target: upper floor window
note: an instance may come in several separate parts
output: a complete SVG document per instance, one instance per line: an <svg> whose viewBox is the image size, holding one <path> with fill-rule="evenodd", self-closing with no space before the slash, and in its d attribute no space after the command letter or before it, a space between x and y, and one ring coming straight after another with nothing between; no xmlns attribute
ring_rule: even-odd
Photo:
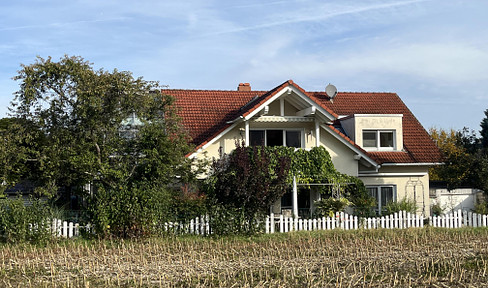
<svg viewBox="0 0 488 288"><path fill-rule="evenodd" d="M383 149L387 149L387 150L395 148L395 132L390 130L363 130L363 148Z"/></svg>
<svg viewBox="0 0 488 288"><path fill-rule="evenodd" d="M253 146L261 145L268 146L283 146L301 148L302 146L302 130L289 130L267 129L262 130L250 130L250 145Z"/></svg>

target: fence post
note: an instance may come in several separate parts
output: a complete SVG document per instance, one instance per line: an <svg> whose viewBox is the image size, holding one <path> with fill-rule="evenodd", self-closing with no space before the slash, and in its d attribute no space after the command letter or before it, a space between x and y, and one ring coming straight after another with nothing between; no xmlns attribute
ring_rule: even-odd
<svg viewBox="0 0 488 288"><path fill-rule="evenodd" d="M274 233L275 232L275 228L274 213L271 213L270 218L270 233Z"/></svg>
<svg viewBox="0 0 488 288"><path fill-rule="evenodd" d="M280 233L283 233L284 232L283 221L283 214L280 214L279 220L279 224L280 228L279 229Z"/></svg>
<svg viewBox="0 0 488 288"><path fill-rule="evenodd" d="M73 222L69 222L68 228L68 232L67 236L68 238L72 238L73 236L73 231L74 227Z"/></svg>
<svg viewBox="0 0 488 288"><path fill-rule="evenodd" d="M269 216L266 216L265 223L265 234L269 234L269 221L270 223L269 219Z"/></svg>
<svg viewBox="0 0 488 288"><path fill-rule="evenodd" d="M458 228L461 228L462 226L462 218L463 220L462 215L462 211L460 208L458 211L457 209L458 219Z"/></svg>
<svg viewBox="0 0 488 288"><path fill-rule="evenodd" d="M205 235L205 216L201 216L197 219L199 220L199 224L198 228L199 232L199 235Z"/></svg>
<svg viewBox="0 0 488 288"><path fill-rule="evenodd" d="M340 212L340 219L339 217L340 225L341 229L343 230L345 229L344 222L344 212Z"/></svg>
<svg viewBox="0 0 488 288"><path fill-rule="evenodd" d="M398 216L398 225L399 227L397 228L402 229L404 228L403 225L403 211L399 211Z"/></svg>

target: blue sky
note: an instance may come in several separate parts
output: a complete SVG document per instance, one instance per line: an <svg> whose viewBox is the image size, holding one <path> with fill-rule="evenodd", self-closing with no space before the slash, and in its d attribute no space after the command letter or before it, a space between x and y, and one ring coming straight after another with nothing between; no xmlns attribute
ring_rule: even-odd
<svg viewBox="0 0 488 288"><path fill-rule="evenodd" d="M0 118L7 115L7 108L20 84L12 80L22 64L32 64L37 56L59 58L65 54L80 56L93 63L95 68L127 70L148 80L156 80L170 88L235 90L239 82L250 82L253 90L269 90L290 78L307 91L322 91L328 83L334 84L339 91L396 92L427 129L431 127L460 129L466 127L480 131L479 124L488 106L488 3L484 0L461 1L451 0L376 0L362 1L330 0L263 1L259 0L233 1L210 0L170 1L83 0L76 1L54 0L2 0L0 6Z"/></svg>

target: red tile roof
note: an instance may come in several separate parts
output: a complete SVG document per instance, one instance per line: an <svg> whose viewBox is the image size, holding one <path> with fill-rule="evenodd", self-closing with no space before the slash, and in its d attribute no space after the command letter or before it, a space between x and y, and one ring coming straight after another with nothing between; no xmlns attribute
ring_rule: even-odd
<svg viewBox="0 0 488 288"><path fill-rule="evenodd" d="M404 152L366 152L338 130L332 129L347 141L359 148L379 164L386 163L434 163L440 161L440 152L426 131L399 97L394 93L359 93L339 92L332 103L325 92L307 92L289 80L269 91L257 91L185 90L163 89L161 93L173 96L176 101L175 103L183 123L192 138L192 143L198 148L204 145L231 125L229 122L241 116L245 117L254 111L281 90L289 86L293 86L335 117L356 114L403 114L403 130Z"/></svg>
<svg viewBox="0 0 488 288"><path fill-rule="evenodd" d="M405 153L401 152L369 152L368 154L377 158L377 163L383 163L387 162L396 163L435 163L440 162L441 156L439 149L437 147L421 124L407 107L397 94L393 93L361 93L339 92L332 102L328 101L325 104L339 115L366 114L403 114L402 120L403 132L403 142ZM326 99L325 92L312 92L310 93L320 99Z"/></svg>

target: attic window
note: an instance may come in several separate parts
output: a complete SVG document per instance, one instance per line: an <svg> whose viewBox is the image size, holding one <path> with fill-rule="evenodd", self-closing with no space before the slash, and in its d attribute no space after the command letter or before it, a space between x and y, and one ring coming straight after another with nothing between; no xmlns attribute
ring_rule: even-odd
<svg viewBox="0 0 488 288"><path fill-rule="evenodd" d="M261 145L268 146L283 146L301 148L302 146L302 130L293 130L264 129L260 130L250 130L250 146L257 146Z"/></svg>
<svg viewBox="0 0 488 288"><path fill-rule="evenodd" d="M389 150L395 148L395 131L389 130L363 130L363 148L384 149Z"/></svg>

